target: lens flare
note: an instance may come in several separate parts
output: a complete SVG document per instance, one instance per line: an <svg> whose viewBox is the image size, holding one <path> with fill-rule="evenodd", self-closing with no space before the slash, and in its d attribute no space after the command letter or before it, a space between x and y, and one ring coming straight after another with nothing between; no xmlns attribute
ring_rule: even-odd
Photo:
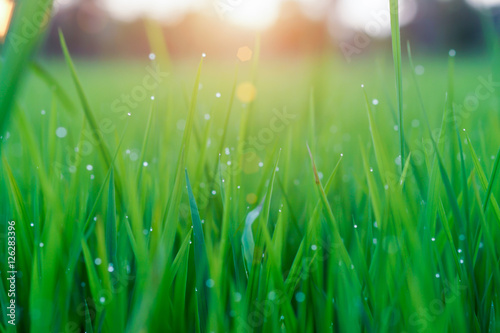
<svg viewBox="0 0 500 333"><path fill-rule="evenodd" d="M0 0L0 42L3 42L4 39L7 34L10 24L13 12L14 6L14 2L11 0Z"/></svg>

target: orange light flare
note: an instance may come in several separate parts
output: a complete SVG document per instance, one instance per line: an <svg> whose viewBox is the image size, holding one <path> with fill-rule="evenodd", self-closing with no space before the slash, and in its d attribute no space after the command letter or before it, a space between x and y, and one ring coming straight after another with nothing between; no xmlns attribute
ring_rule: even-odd
<svg viewBox="0 0 500 333"><path fill-rule="evenodd" d="M0 0L0 43L4 41L8 31L10 24L14 8L14 4L13 0Z"/></svg>

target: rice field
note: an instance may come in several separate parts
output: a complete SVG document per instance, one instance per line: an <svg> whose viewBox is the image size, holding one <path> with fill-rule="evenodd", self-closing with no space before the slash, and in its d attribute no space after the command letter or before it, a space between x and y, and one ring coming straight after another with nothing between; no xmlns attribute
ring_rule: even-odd
<svg viewBox="0 0 500 333"><path fill-rule="evenodd" d="M276 59L260 57L259 37L248 47L253 53L242 61L235 49L233 62L223 62L204 54L173 60L158 34L151 34L151 53L136 61L89 60L72 57L60 32L63 58L30 57L36 46L36 37L16 48L4 47L0 71L0 105L1 114L0 219L2 234L0 273L1 332L497 332L500 328L500 217L498 175L500 159L498 41L490 37L491 53L467 56L453 50L443 54L423 54L399 37L398 18L393 10L392 50L369 51L349 63L336 49L307 59ZM25 5L27 16L44 8ZM12 35L23 26L14 25Z"/></svg>

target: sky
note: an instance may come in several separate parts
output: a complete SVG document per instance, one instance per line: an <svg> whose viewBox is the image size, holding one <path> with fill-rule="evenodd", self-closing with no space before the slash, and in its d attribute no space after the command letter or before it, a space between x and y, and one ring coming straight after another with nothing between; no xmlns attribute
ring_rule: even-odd
<svg viewBox="0 0 500 333"><path fill-rule="evenodd" d="M119 19L130 20L146 15L156 18L168 23L174 23L179 20L187 13L193 11L203 11L238 25L258 30L262 30L269 26L277 19L281 3L286 0L102 0L101 4L114 16ZM319 18L326 17L331 20L339 21L352 28L368 30L369 34L375 36L383 36L390 33L390 22L387 16L389 12L388 0L337 0L333 6L331 0L289 0L299 3L305 14L313 18ZM411 22L418 9L417 0L400 0L400 20L402 25ZM500 4L500 0L466 0L471 4L477 7ZM454 1L452 0L435 0L439 1ZM378 25L377 32L374 25Z"/></svg>

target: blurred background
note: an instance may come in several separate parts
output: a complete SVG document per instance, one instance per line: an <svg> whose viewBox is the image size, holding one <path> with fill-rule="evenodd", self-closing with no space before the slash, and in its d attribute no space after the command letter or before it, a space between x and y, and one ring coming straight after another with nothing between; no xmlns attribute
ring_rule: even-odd
<svg viewBox="0 0 500 333"><path fill-rule="evenodd" d="M218 58L234 57L234 49L246 44L252 44L257 31L262 33L262 49L267 56L301 56L318 53L326 49L332 49L351 58L365 54L367 50L388 45L390 28L388 0L152 0L55 0L53 19L43 51L47 55L60 53L57 29L62 28L73 54L97 57L142 57L149 52L144 21L152 19L162 24L171 57L196 56L204 52ZM497 21L499 0L400 0L400 9L403 43L409 38L422 52L435 52L453 48L463 53L481 53L485 47L482 30L492 16ZM0 37L8 24L8 9L13 0L0 0Z"/></svg>

